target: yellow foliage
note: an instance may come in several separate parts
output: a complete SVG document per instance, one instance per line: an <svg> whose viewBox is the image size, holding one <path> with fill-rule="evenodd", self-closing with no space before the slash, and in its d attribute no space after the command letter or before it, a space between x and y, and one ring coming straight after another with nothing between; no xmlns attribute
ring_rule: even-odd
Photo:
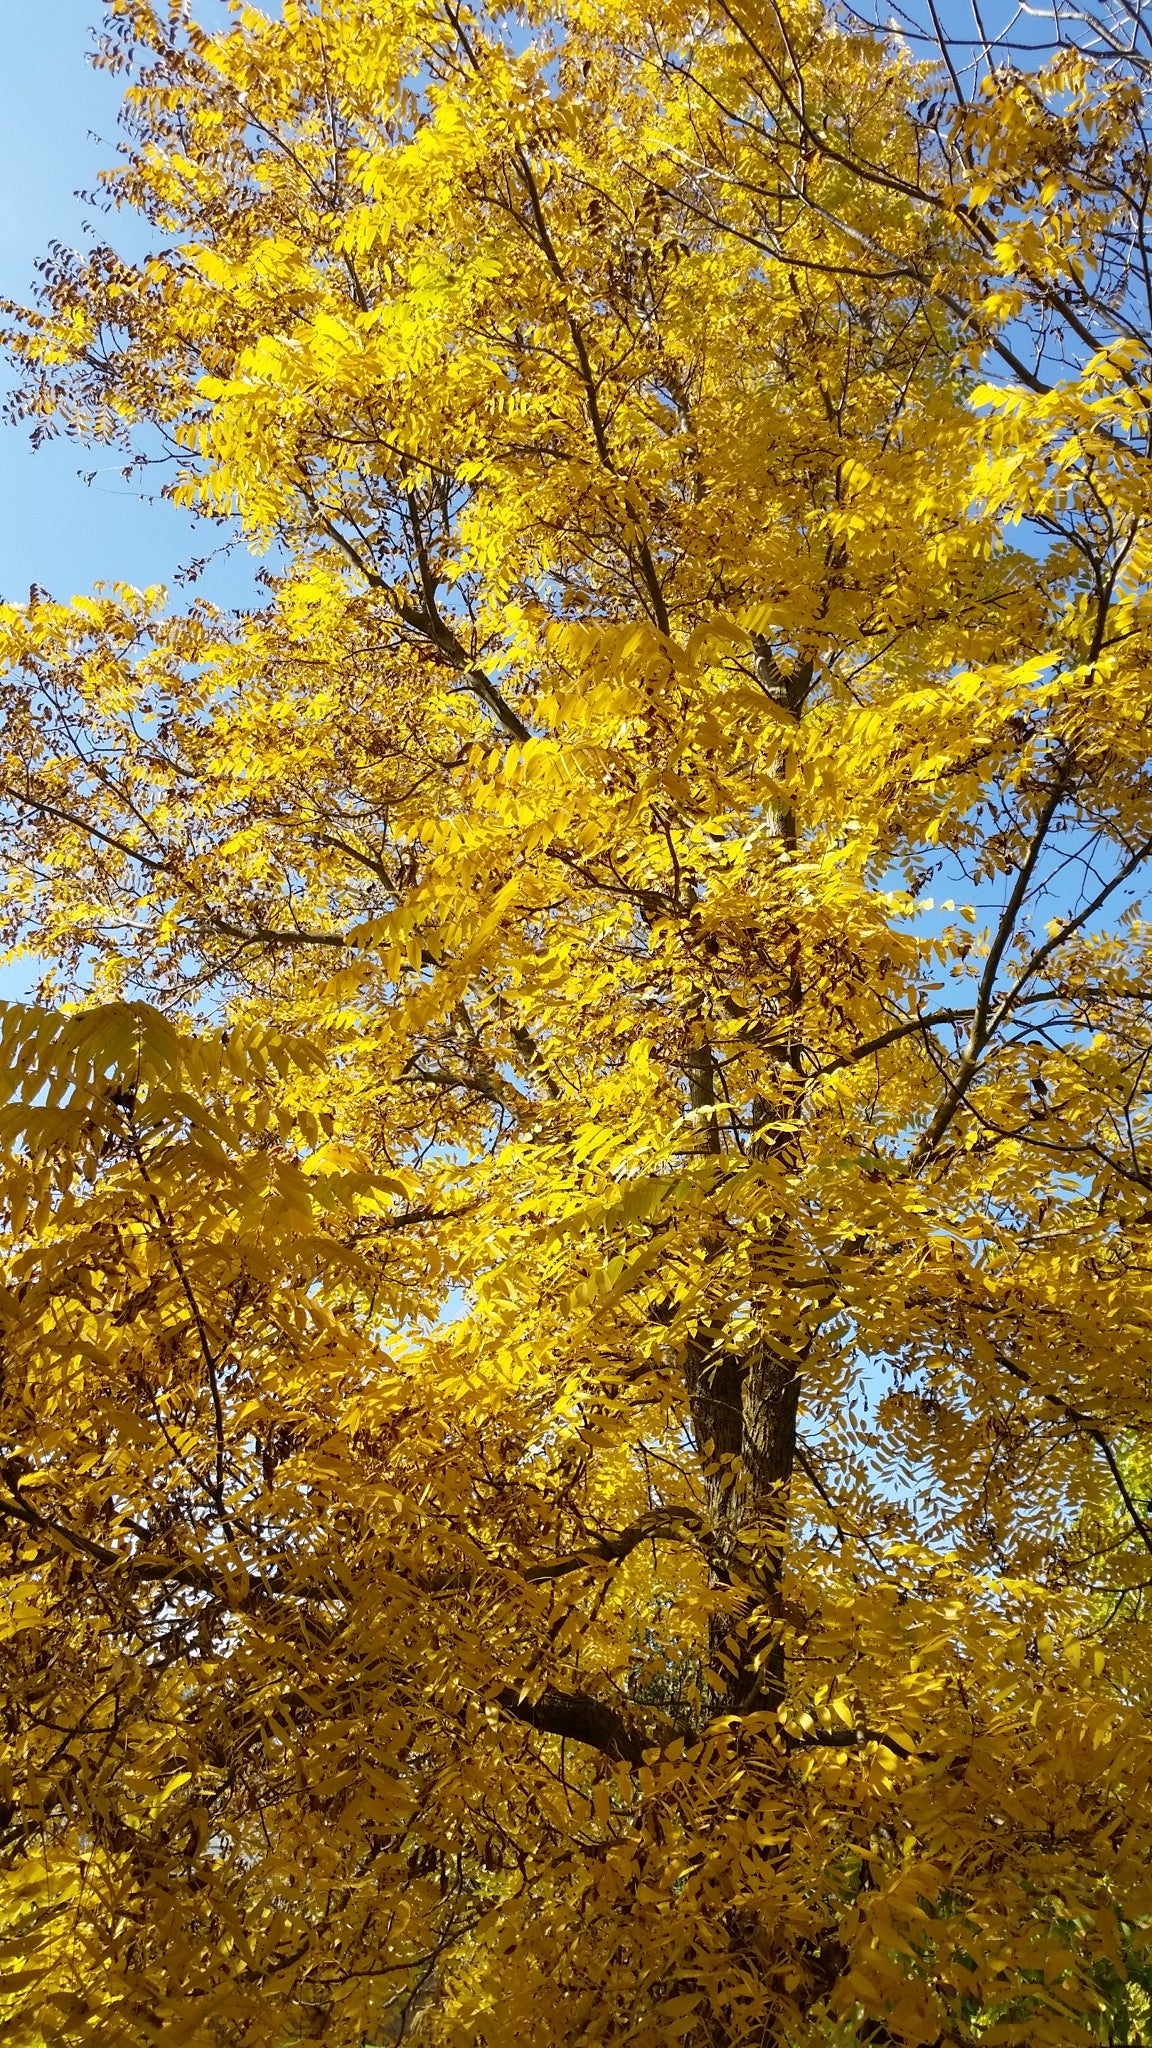
<svg viewBox="0 0 1152 2048"><path fill-rule="evenodd" d="M107 185L151 230L147 259L58 252L10 337L34 424L174 452L168 490L209 522L230 515L271 566L249 612L119 587L0 610L5 945L48 963L37 1000L0 1012L1 2027L17 2048L273 2048L417 2041L434 2048L1093 2042L1146 2024L1152 1885L1151 1513L1152 935L1138 898L1152 846L1149 352L1142 284L1145 75L1078 32L1028 74L1003 58L971 80L822 5L530 2L513 16L416 0L297 0L203 12L111 0L101 62L127 72L126 155Z"/></svg>

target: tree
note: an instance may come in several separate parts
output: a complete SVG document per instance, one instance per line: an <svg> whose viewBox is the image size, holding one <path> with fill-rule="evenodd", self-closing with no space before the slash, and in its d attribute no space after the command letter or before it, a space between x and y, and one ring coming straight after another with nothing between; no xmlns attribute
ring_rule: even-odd
<svg viewBox="0 0 1152 2048"><path fill-rule="evenodd" d="M1047 48L962 48L813 4L532 4L513 17L418 0L284 0L282 20L239 4L210 32L184 10L113 0L98 60L127 74L125 154L106 189L148 225L148 255L55 251L12 335L33 427L172 462L166 489L268 551L261 604L240 614L124 587L4 609L5 938L50 962L39 1002L3 1012L4 2016L15 2043L538 2043L1064 2043L1126 2037L1147 2012L1152 1752L1147 1635L1152 989L1139 893L1151 851L1147 34L1138 5L1054 19Z"/></svg>

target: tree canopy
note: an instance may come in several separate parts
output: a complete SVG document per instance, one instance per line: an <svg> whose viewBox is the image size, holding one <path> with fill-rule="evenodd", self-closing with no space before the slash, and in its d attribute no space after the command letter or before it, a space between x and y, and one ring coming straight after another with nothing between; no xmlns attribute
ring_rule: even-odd
<svg viewBox="0 0 1152 2048"><path fill-rule="evenodd" d="M533 0L505 12L443 0L284 0L279 11L111 0L97 61L125 77L124 144L104 191L135 222L129 247L55 248L7 332L31 429L114 449L203 519L207 555L238 529L264 560L258 598L231 614L185 585L7 604L0 613L2 942L44 963L38 999L0 1012L1 2019L18 2048L361 2048L410 2038L431 2048L791 2048L1129 2041L1148 2031L1152 1927L1152 939L1140 902L1152 841L1151 33L1138 0L960 28L800 0Z"/></svg>

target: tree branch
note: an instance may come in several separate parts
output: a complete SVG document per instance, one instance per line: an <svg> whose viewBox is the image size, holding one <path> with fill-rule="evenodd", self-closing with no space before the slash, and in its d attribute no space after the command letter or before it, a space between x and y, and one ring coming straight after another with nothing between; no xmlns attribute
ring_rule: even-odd
<svg viewBox="0 0 1152 2048"><path fill-rule="evenodd" d="M429 640L460 674L471 691L495 717L509 736L524 745L532 736L529 729L488 678L469 658L458 637L436 609L429 614L405 602L319 507L306 487L300 487L320 525L370 587L387 596L402 623Z"/></svg>
<svg viewBox="0 0 1152 2048"><path fill-rule="evenodd" d="M990 1022L996 976L1013 933L1051 825L1068 790L1070 776L1067 770L1059 774L1038 816L1031 841L998 924L979 985L969 1036L957 1071L929 1125L913 1151L910 1164L913 1172L931 1156L961 1107L989 1039L1005 1015L1001 1004Z"/></svg>
<svg viewBox="0 0 1152 2048"><path fill-rule="evenodd" d="M214 1595L219 1591L208 1574L190 1565L179 1565L163 1559L140 1559L115 1551L44 1515L21 1497L9 1480L10 1497L0 1499L0 1517L6 1517L63 1544L103 1570L114 1570L126 1574L138 1583L167 1584Z"/></svg>
<svg viewBox="0 0 1152 2048"><path fill-rule="evenodd" d="M193 1320L202 1354L212 1407L215 1448L215 1481L209 1481L210 1497L230 1537L231 1532L224 1515L225 1426L217 1359L210 1343L205 1319L189 1280L177 1243L174 1230L149 1174L135 1126L130 1114L125 1116L129 1145Z"/></svg>
<svg viewBox="0 0 1152 2048"><path fill-rule="evenodd" d="M547 1583L600 1562L620 1563L647 1541L690 1541L702 1531L703 1520L691 1510L654 1512L615 1536L593 1539L582 1548L547 1563L529 1567L523 1576L531 1584Z"/></svg>
<svg viewBox="0 0 1152 2048"><path fill-rule="evenodd" d="M1001 1353L997 1352L997 1359L1003 1369L1029 1389L1037 1398L1055 1407L1086 1434L1102 1453L1128 1516L1143 1546L1152 1554L1152 1529L1141 1515L1127 1486L1110 1442L1095 1418L1065 1399L1036 1386L1029 1374Z"/></svg>
<svg viewBox="0 0 1152 2048"><path fill-rule="evenodd" d="M537 1699L522 1699L513 1687L504 1688L497 1697L497 1703L507 1715L542 1733L551 1734L589 1746L612 1760L639 1766L647 1753L673 1739L680 1732L666 1716L652 1714L658 1728L648 1731L633 1723L606 1702L584 1693L567 1693L548 1685Z"/></svg>

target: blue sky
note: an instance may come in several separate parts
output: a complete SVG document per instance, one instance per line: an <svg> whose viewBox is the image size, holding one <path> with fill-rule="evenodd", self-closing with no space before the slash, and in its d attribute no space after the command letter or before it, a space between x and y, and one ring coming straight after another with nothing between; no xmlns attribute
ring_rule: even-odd
<svg viewBox="0 0 1152 2048"><path fill-rule="evenodd" d="M116 125L123 81L92 70L86 59L102 11L98 0L0 0L4 64L0 84L0 297L21 301L29 297L36 265L53 240L83 245L85 220L96 219L98 236L128 250L139 242L140 228L132 221L96 215L75 196L79 188L93 188L98 171L115 161ZM63 439L31 451L26 429L0 425L0 597L22 602L33 581L64 600L104 579L143 584L168 581L182 560L206 552L205 533L170 504L143 502L134 487L122 479L114 450L91 455ZM251 588L251 559L240 549L231 561L218 565L200 586L223 598L240 598ZM100 462L103 466L89 487L79 477Z"/></svg>

